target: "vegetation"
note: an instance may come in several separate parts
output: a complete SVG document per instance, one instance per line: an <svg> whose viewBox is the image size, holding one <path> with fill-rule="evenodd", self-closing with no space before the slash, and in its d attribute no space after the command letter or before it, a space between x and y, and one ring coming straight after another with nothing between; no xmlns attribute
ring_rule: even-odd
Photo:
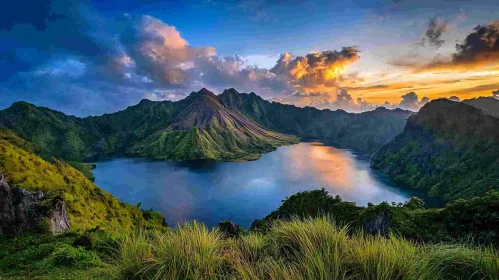
<svg viewBox="0 0 499 280"><path fill-rule="evenodd" d="M131 229L139 226L152 227L161 227L164 221L162 215L158 213L150 213L133 206L120 202L110 194L97 187L81 173L64 162L54 159L52 163L47 161L12 144L11 142L17 143L18 139L14 137L6 140L4 136L4 139L0 138L0 174L5 174L10 185L17 186L30 190L40 190L49 195L61 194L67 203L72 230L85 230L99 226L106 229Z"/></svg>
<svg viewBox="0 0 499 280"><path fill-rule="evenodd" d="M382 147L372 158L372 167L389 175L400 185L411 188L420 188L428 190L430 195L443 198L448 201L452 201L458 198L470 198L483 195L491 189L499 189L499 119L485 114L479 109L460 103L442 99L430 102L426 105L415 115L410 117L403 133Z"/></svg>
<svg viewBox="0 0 499 280"><path fill-rule="evenodd" d="M28 233L12 238L0 237L0 275L0 279L111 279L115 268L106 262L105 250L109 237L104 238L102 234L92 234L99 246L90 250L86 250L82 247L78 246L75 247L71 245L78 236L76 233L67 233L63 235L56 236Z"/></svg>
<svg viewBox="0 0 499 280"><path fill-rule="evenodd" d="M307 218L328 215L332 216L339 225L347 225L354 230L362 230L366 220L374 218L385 209L390 215L390 223L391 230L400 236L416 242L428 242L432 243L447 242L460 242L480 244L493 244L499 247L499 228L495 225L499 224L499 191L490 191L486 195L468 200L460 199L448 204L444 208L432 209L425 209L423 200L415 197L403 204L390 204L385 202L377 205L370 204L366 207L355 206L355 203L342 201L339 196L332 197L323 189L297 193L284 200L281 206L270 214L257 227L262 231L267 231L276 220L288 220L292 217Z"/></svg>
<svg viewBox="0 0 499 280"><path fill-rule="evenodd" d="M311 107L300 108L293 105L287 105L275 102L270 102L265 100L253 93L239 93L234 89L227 89L219 96L225 107L240 112L249 118L269 129L283 133L311 139L321 140L326 144L341 148L352 149L359 153L370 155L402 131L407 119L413 112L398 109L392 110L381 108L371 111L357 114L353 113L348 113L342 110L321 110Z"/></svg>
<svg viewBox="0 0 499 280"><path fill-rule="evenodd" d="M208 229L203 225L195 222L165 231L129 231L115 234L103 231L87 233L94 246L87 248L73 242L82 236L72 233L54 237L50 236L25 234L14 238L0 238L0 276L6 279L149 279L363 279L496 279L499 274L499 253L496 248L456 244L430 244L418 243L393 235L388 238L366 235L361 232L352 232L351 228L339 226L330 217L323 216L315 218L300 219L294 218L289 221L276 221L267 233L252 232L244 234L237 238L223 238L218 229Z"/></svg>
<svg viewBox="0 0 499 280"><path fill-rule="evenodd" d="M283 201L282 206L267 217L255 231L242 230L233 235L226 235L218 229L208 229L205 225L195 222L171 228L107 231L96 229L80 233L72 232L57 236L26 233L18 237L0 237L0 276L6 278L30 278L51 279L55 278L138 279L489 279L496 279L499 274L498 230L499 192L492 191L484 197L457 201L441 209L424 210L424 203L416 197L404 204L382 204L359 207L338 197L332 197L324 190L297 193ZM388 209L391 219L392 234L387 237L365 234L362 230L366 220L377 216L384 209ZM228 220L219 225L232 225Z"/></svg>
<svg viewBox="0 0 499 280"><path fill-rule="evenodd" d="M177 102L166 101L156 102L145 100L120 112L94 117L80 118L24 102L17 102L5 110L0 110L0 128L10 129L20 137L31 143L34 152L46 160L53 158L64 160L92 178L91 174L74 163L84 161L94 161L120 155L128 155L173 160L201 159L205 158L230 161L251 160L282 145L297 143L297 138L281 134L319 139L342 148L349 148L361 153L371 154L403 129L406 119L412 113L407 111L379 109L368 113L352 114L342 111L319 110L314 108L303 108L266 101L254 94L240 94L233 90L227 91L218 97L204 89ZM202 98L207 94L214 98Z"/></svg>
<svg viewBox="0 0 499 280"><path fill-rule="evenodd" d="M237 239L222 239L219 230L209 230L202 225L195 223L184 225L166 233L154 232L140 232L126 235L119 240L115 256L115 262L118 278L123 279L388 279L496 279L499 272L499 256L497 251L491 247L471 247L463 245L427 245L415 243L393 235L388 239L378 236L367 236L360 232L349 234L349 228L338 226L325 216L306 220L294 219L288 222L276 222L267 234L255 233L244 235Z"/></svg>
<svg viewBox="0 0 499 280"><path fill-rule="evenodd" d="M93 165L80 163L84 159L94 159L121 154L180 160L198 158L233 160L251 160L281 145L295 142L296 138L267 130L254 122L283 133L321 139L342 147L350 147L369 153L393 135L409 112L380 109L362 114L297 107L267 102L253 94L240 94L231 89L218 97L206 92L194 93L180 102L159 102L143 101L118 113L82 119L20 102L0 113L0 126L8 129L0 129L0 174L6 174L9 184L31 190L40 190L49 195L61 195L67 203L72 230L56 237L27 231L16 237L0 237L0 279L7 279L355 279L499 279L499 201L497 159L498 120L470 106L448 101L432 101L409 120L404 132L379 150L373 158L373 165L407 186L426 188L434 195L454 201L439 209L425 209L423 200L413 198L405 203L383 203L361 207L328 194L324 189L297 193L284 200L281 206L255 225L251 231L240 229L229 221L220 222L220 229L210 229L196 221L168 229L161 214L123 203L91 183ZM390 235L383 236L370 229L373 220L391 229ZM380 120L394 117L382 125Z"/></svg>

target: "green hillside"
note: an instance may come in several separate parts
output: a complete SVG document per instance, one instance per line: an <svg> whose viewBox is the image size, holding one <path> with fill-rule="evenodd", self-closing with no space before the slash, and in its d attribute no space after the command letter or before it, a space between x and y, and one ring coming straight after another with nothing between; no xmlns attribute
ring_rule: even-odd
<svg viewBox="0 0 499 280"><path fill-rule="evenodd" d="M227 108L237 111L267 128L280 132L305 138L322 140L325 144L340 148L351 149L359 153L370 155L402 131L407 119L413 112L398 109L390 110L383 108L378 108L372 111L361 113L348 113L342 110L331 111L327 109L321 110L311 107L300 108L293 105L288 105L267 101L253 93L238 93L234 88L224 91L219 97Z"/></svg>
<svg viewBox="0 0 499 280"><path fill-rule="evenodd" d="M260 154L271 151L279 146L296 143L297 139L283 134L306 138L318 139L341 148L352 149L359 153L370 154L392 138L403 129L406 119L412 112L380 108L370 112L353 114L342 111L320 110L308 107L303 108L266 101L254 94L241 94L231 88L218 97L204 88L198 92L194 92L184 99L176 102L166 101L156 102L145 100L120 112L84 118L69 116L57 111L23 102L17 102L5 110L0 110L0 128L8 128L32 144L34 151L44 159L57 158L72 163L84 161L95 161L111 157L128 155L175 160L183 160L205 158L220 160L245 160L258 158Z"/></svg>
<svg viewBox="0 0 499 280"><path fill-rule="evenodd" d="M402 186L427 189L430 195L440 197L446 200L451 201L457 198L469 198L485 194L489 189L499 189L499 119L493 117L474 107L457 102L442 99L431 102L424 106L417 114L410 117L403 132L379 150L372 158L372 167L386 173Z"/></svg>
<svg viewBox="0 0 499 280"><path fill-rule="evenodd" d="M153 134L133 147L130 152L135 155L161 159L179 160L198 159L245 160L258 158L261 154L274 150L279 146L297 143L298 138L274 132L264 128L237 112L230 111L222 105L218 97L208 91L201 91L190 97L193 101L184 110L180 112L173 123L166 129Z"/></svg>
<svg viewBox="0 0 499 280"><path fill-rule="evenodd" d="M79 231L84 231L98 226L107 230L132 229L139 226L154 227L161 227L163 223L163 218L161 214L154 212L141 210L136 207L121 202L95 185L81 173L66 163L56 160L49 162L17 146L21 143L22 148L23 142L11 132L0 129L0 174L5 174L10 186L17 186L29 190L40 190L49 195L61 194L67 203L72 230Z"/></svg>

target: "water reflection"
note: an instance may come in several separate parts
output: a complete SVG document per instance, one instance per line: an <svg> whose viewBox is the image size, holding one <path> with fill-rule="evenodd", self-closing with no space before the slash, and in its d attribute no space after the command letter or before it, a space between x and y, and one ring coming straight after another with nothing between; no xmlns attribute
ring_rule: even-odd
<svg viewBox="0 0 499 280"><path fill-rule="evenodd" d="M283 199L299 191L325 188L333 195L339 195L345 200L354 201L361 205L365 205L369 202L378 203L384 201L392 201L399 202L407 200L409 196L392 187L369 168L369 162L365 159L359 158L350 152L325 146L319 143L301 143L296 145L283 147L274 152L265 155L257 161L237 163L223 163L211 161L197 161L178 163L132 159L120 159L99 163L95 170L96 184L113 194L123 201L134 204L141 202L143 208L152 208L163 213L169 223L173 223L195 219L206 223L210 226L215 226L220 220L230 219L247 228L255 218L262 218L278 207Z"/></svg>

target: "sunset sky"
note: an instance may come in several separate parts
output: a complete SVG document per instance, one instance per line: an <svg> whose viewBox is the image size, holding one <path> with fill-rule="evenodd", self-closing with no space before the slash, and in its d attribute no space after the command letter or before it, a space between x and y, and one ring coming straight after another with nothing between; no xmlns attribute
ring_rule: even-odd
<svg viewBox="0 0 499 280"><path fill-rule="evenodd" d="M218 94L227 88L235 87L239 92L254 92L266 99L292 104L359 112L382 106L416 110L428 100L453 96L463 99L481 96L499 96L499 6L496 0L352 0L348 1L248 0L141 0L86 1L82 0L19 0L9 3L0 13L0 109L8 107L13 102L22 100L81 116L93 115L120 110L145 98L153 100L178 100L204 86Z"/></svg>

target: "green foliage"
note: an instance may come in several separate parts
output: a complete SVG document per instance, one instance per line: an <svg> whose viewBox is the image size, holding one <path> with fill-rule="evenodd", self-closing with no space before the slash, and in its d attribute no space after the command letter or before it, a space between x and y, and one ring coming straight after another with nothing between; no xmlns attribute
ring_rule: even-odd
<svg viewBox="0 0 499 280"><path fill-rule="evenodd" d="M369 155L401 131L411 111L376 109L375 111L358 114L351 114L341 111L320 110L309 107L303 108L266 101L254 94L240 94L234 91L217 96L221 106L214 109L225 120L236 117L236 121L227 122L228 126L223 125L218 121L214 121L209 127L201 126L194 122L181 129L171 127L180 118L179 114L197 102L197 92L178 102L163 101L159 102L143 100L138 104L121 111L96 117L80 118L24 102L17 102L5 110L0 110L0 128L10 129L17 135L13 141L28 141L33 151L45 159L58 158L66 161L82 172L89 178L93 178L89 169L76 163L84 160L93 161L123 154L173 160L201 159L205 158L230 161L253 160L279 146L296 143L298 138L283 135L279 133L319 139L342 148L349 148ZM242 120L240 114L245 115Z"/></svg>
<svg viewBox="0 0 499 280"><path fill-rule="evenodd" d="M332 111L327 109L321 110L311 107L300 108L293 105L287 105L275 102L269 102L254 94L239 93L234 89L228 89L219 96L225 106L230 109L239 111L252 120L269 129L283 133L298 136L302 138L319 139L328 145L332 145L339 148L352 149L361 154L371 154L402 131L407 119L413 112L398 109L390 110L379 108L373 111L356 114L350 113L340 110Z"/></svg>
<svg viewBox="0 0 499 280"><path fill-rule="evenodd" d="M66 163L68 164L86 176L89 180L94 181L95 179L95 177L92 171L92 169L94 169L96 168L96 164L83 163L74 161L67 161Z"/></svg>
<svg viewBox="0 0 499 280"><path fill-rule="evenodd" d="M357 220L361 210L361 208L356 206L355 203L342 201L342 200L339 196L333 197L324 189L320 190L307 191L299 192L289 197L282 201L282 205L266 217L260 226L264 227L269 225L271 221L279 219L284 220L290 219L292 217L298 217L302 218L315 217L333 214L336 221L343 224L351 224L351 226L358 226Z"/></svg>
<svg viewBox="0 0 499 280"><path fill-rule="evenodd" d="M101 261L98 255L94 252L88 251L84 248L80 246L76 247L67 244L63 244L55 250L54 250L50 257L49 257L55 266L67 266L79 268L83 268L100 265Z"/></svg>
<svg viewBox="0 0 499 280"><path fill-rule="evenodd" d="M238 239L221 239L217 228L210 231L197 223L180 226L168 233L148 232L141 231L133 234L126 234L119 239L119 247L115 255L115 265L120 279L359 279L433 279L497 279L499 271L497 250L491 247L471 247L463 245L432 245L418 244L393 235L389 239L378 236L367 236L360 232L349 233L349 228L337 226L335 222L326 217L303 219L294 218L287 222L279 221L275 223L267 234L251 233Z"/></svg>
<svg viewBox="0 0 499 280"><path fill-rule="evenodd" d="M441 242L461 242L466 241L478 244L492 244L499 245L499 228L495 225L499 224L499 191L490 191L484 196L466 200L462 199L448 204L444 208L436 209L423 209L424 203L420 198L413 198L404 204L389 204L385 202L377 205L370 204L366 207L360 207L350 202L343 202L339 196L333 198L324 189L311 191L300 192L284 200L281 206L265 218L259 225L259 229L265 231L277 220L288 220L292 217L306 218L310 217L331 216L339 223L343 225L348 225L353 229L361 230L366 220L374 218L385 208L392 216L391 223L392 231L410 240L436 243Z"/></svg>
<svg viewBox="0 0 499 280"><path fill-rule="evenodd" d="M139 226L162 228L163 216L150 214L146 220L143 211L134 206L122 203L108 193L96 186L82 174L64 162L56 160L52 163L46 161L37 156L11 144L5 140L0 139L0 174L5 174L9 183L13 186L18 186L30 190L40 190L49 195L59 194L66 200L72 230L83 231L99 226L107 230L130 229Z"/></svg>
<svg viewBox="0 0 499 280"><path fill-rule="evenodd" d="M107 264L102 262L96 252L91 252L74 248L70 245L75 239L77 235L69 233L57 236L45 235L29 233L24 234L16 237L0 237L0 275L0 279L108 279L112 278L112 268Z"/></svg>
<svg viewBox="0 0 499 280"><path fill-rule="evenodd" d="M119 241L119 247L116 253L116 264L118 268L118 274L120 279L146 279L150 278L159 279L217 279L221 275L224 264L224 258L220 253L222 249L222 239L219 231L210 231L203 225L194 222L163 233L158 231L148 232L141 231L123 236Z"/></svg>
<svg viewBox="0 0 499 280"><path fill-rule="evenodd" d="M87 233L79 236L72 244L73 247L81 247L85 249L86 250L93 250L95 247L95 241L89 233Z"/></svg>
<svg viewBox="0 0 499 280"><path fill-rule="evenodd" d="M429 103L416 114L409 119L405 131L384 146L373 156L371 164L373 168L379 170L393 178L398 184L410 188L419 188L426 189L430 195L442 198L449 202L459 198L471 198L484 195L489 189L499 189L499 119L484 114L481 110L461 103L444 100L437 100Z"/></svg>

